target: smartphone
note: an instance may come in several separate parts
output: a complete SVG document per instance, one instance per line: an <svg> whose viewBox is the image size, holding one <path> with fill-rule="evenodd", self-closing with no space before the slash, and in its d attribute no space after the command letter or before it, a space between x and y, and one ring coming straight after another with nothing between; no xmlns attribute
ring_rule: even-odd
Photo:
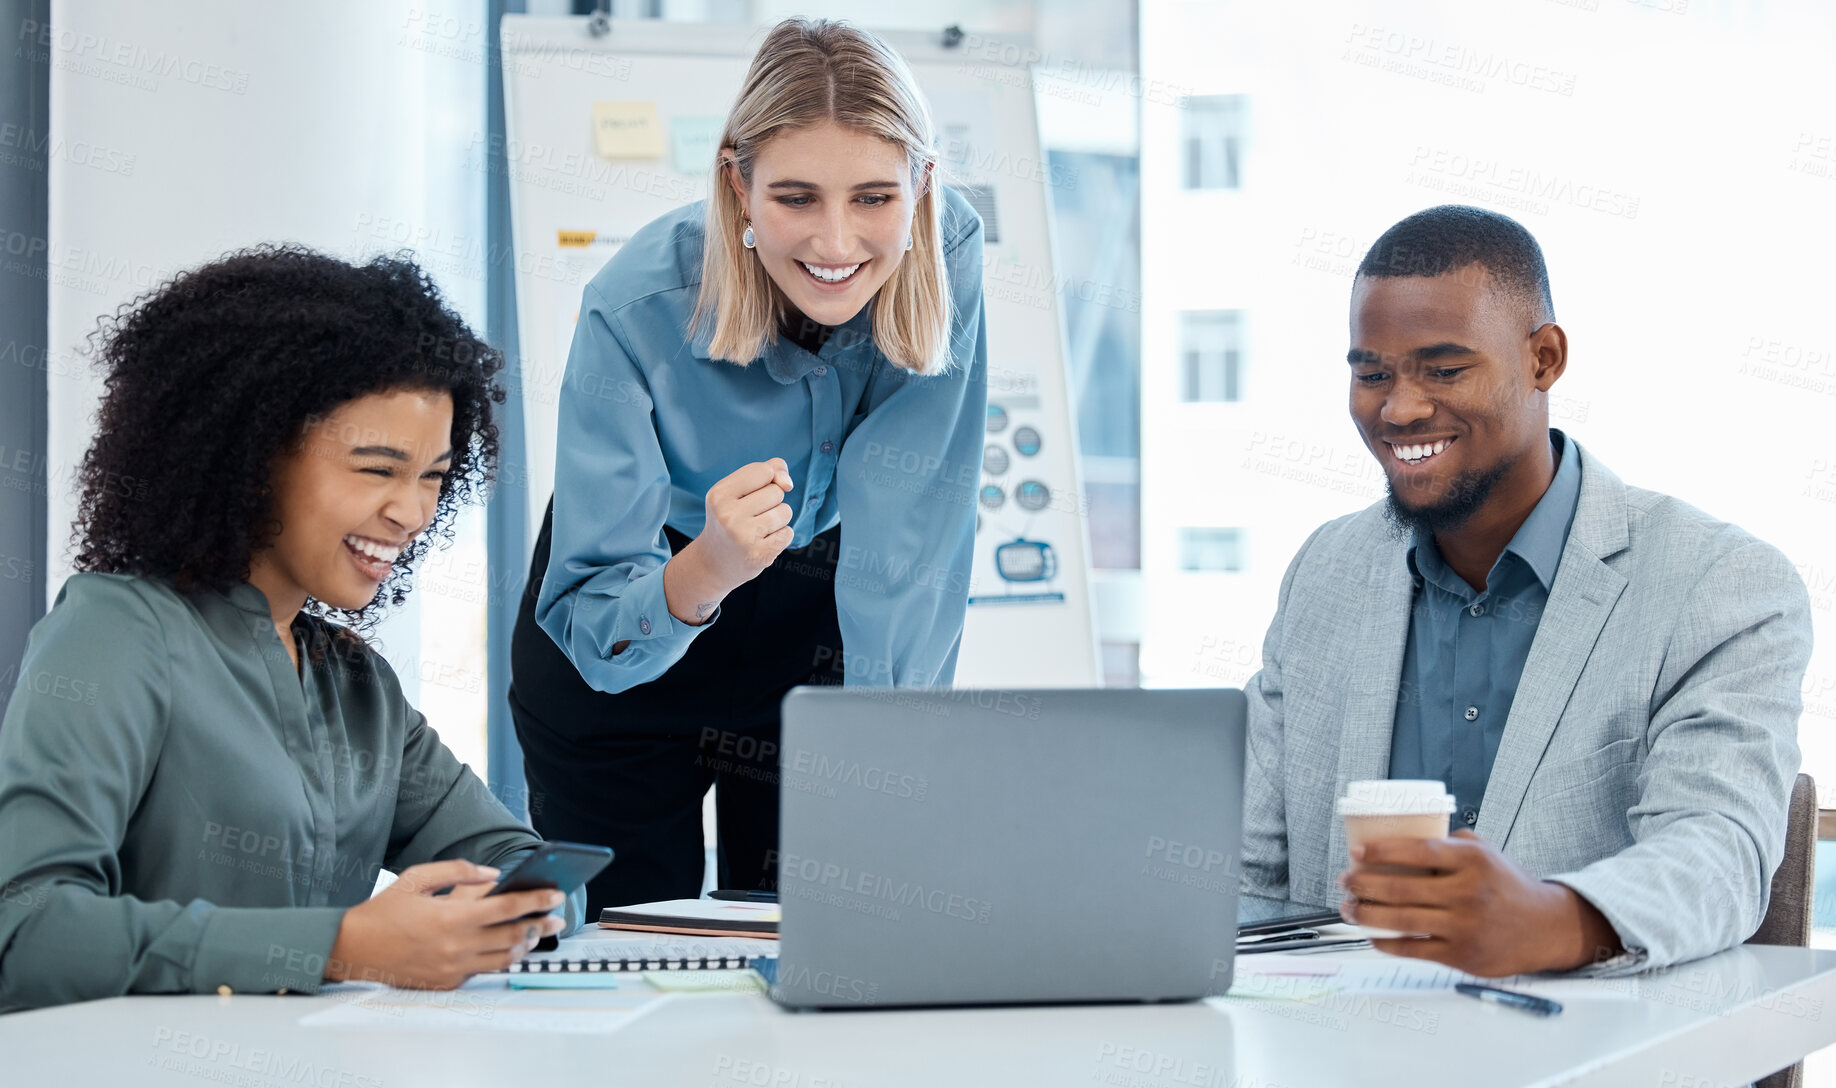
<svg viewBox="0 0 1836 1088"><path fill-rule="evenodd" d="M510 872L502 874L498 882L486 895L493 895L544 888L557 888L570 892L596 875L611 862L614 853L609 847L555 841L545 843L523 858Z"/></svg>

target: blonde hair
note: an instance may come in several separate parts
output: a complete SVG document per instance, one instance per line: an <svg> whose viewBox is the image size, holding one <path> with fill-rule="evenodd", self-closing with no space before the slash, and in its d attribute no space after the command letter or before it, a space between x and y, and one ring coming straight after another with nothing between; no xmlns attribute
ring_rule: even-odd
<svg viewBox="0 0 1836 1088"><path fill-rule="evenodd" d="M734 149L731 158L743 184L750 186L756 155L769 140L780 133L828 121L903 146L908 159L916 201L911 231L912 245L875 296L872 325L875 346L893 364L926 375L947 370L951 307L942 248L938 178L925 185L925 165L932 163L933 130L929 110L904 59L873 34L839 21L788 19L775 26L759 48L722 132L721 147ZM739 241L745 225L741 201L728 180L724 158L713 166L707 210L701 287L690 328L696 334L712 323L711 357L744 365L756 359L776 337L787 302L763 266Z"/></svg>

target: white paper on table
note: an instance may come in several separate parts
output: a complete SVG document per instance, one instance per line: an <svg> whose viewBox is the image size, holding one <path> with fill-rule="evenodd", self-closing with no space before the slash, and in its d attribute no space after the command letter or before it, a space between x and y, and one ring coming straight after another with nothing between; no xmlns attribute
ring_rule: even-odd
<svg viewBox="0 0 1836 1088"><path fill-rule="evenodd" d="M1622 979L1591 980L1518 976L1502 979L1484 979L1429 961L1395 956L1336 958L1268 953L1238 959L1229 998L1312 1001L1337 993L1396 995L1407 993L1450 992L1457 982L1473 982L1521 991L1558 1000L1607 999L1631 999L1637 996L1636 980Z"/></svg>
<svg viewBox="0 0 1836 1088"><path fill-rule="evenodd" d="M641 990L512 990L502 987L501 976L497 988L473 987L447 991L376 989L356 994L336 1005L301 1017L300 1024L307 1027L365 1027L398 1030L490 1030L549 1033L608 1033L626 1026L668 1000L670 996L646 987Z"/></svg>

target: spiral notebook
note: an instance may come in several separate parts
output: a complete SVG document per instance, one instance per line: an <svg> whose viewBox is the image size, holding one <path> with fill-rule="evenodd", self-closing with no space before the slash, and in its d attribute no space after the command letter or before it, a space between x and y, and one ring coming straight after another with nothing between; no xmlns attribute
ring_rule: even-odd
<svg viewBox="0 0 1836 1088"><path fill-rule="evenodd" d="M625 972L681 970L742 969L778 955L777 940L749 938L665 937L590 927L562 942L556 951L533 953L510 968L511 973L592 971Z"/></svg>

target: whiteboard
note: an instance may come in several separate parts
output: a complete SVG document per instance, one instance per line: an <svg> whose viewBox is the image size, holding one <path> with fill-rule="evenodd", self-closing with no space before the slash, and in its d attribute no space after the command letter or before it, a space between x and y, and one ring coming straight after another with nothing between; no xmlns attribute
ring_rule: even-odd
<svg viewBox="0 0 1836 1088"><path fill-rule="evenodd" d="M1041 152L1030 69L945 48L940 35L887 31L879 35L905 56L934 110L941 170L984 216L984 275L989 362L988 421L970 600L955 682L963 687L1081 687L1101 684L1089 578L1087 533L1050 232L1052 174ZM765 31L725 25L616 20L603 38L588 33L589 18L508 15L501 25L507 130L502 159L509 174L527 453L529 539L535 539L552 488L558 402L582 289L635 230L672 209L705 197L718 131ZM662 155L642 158L601 158L593 132L594 105L602 103L655 103L663 129ZM492 150L480 144L474 151L483 169Z"/></svg>

